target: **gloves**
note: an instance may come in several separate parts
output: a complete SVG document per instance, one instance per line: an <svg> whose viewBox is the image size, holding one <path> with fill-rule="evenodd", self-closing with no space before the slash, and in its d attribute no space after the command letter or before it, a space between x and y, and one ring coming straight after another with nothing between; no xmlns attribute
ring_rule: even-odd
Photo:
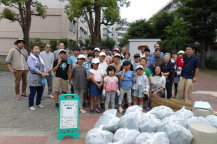
<svg viewBox="0 0 217 144"><path fill-rule="evenodd" d="M148 95L150 93L148 92L150 91L146 90L145 89L144 94Z"/></svg>
<svg viewBox="0 0 217 144"><path fill-rule="evenodd" d="M120 92L121 91L117 90L117 95L120 96Z"/></svg>
<svg viewBox="0 0 217 144"><path fill-rule="evenodd" d="M102 94L105 98L106 93L105 90L103 90Z"/></svg>

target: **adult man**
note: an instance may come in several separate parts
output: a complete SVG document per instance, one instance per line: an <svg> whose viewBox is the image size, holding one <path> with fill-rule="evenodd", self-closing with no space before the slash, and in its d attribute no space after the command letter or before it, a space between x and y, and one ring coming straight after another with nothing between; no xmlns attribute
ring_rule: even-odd
<svg viewBox="0 0 217 144"><path fill-rule="evenodd" d="M182 69L181 76L178 86L178 95L180 99L185 99L183 100L187 103L191 103L192 89L193 83L195 83L198 77L199 71L199 62L198 57L194 55L194 50L193 46L187 46L186 49L186 54L187 54L184 58L184 65Z"/></svg>
<svg viewBox="0 0 217 144"><path fill-rule="evenodd" d="M59 58L59 52L61 49L65 49L65 47L64 43L59 43L58 45L58 49L54 51L54 58L55 60Z"/></svg>
<svg viewBox="0 0 217 144"><path fill-rule="evenodd" d="M157 42L154 46L155 51L156 49L160 49L160 46ZM164 53L162 52L160 52L160 57L164 57ZM152 52L150 56L153 57L155 56L155 52Z"/></svg>
<svg viewBox="0 0 217 144"><path fill-rule="evenodd" d="M138 50L140 50L140 58L145 57L145 51L144 51L147 47L148 49L148 46L144 44L143 44L139 46L138 45Z"/></svg>
<svg viewBox="0 0 217 144"><path fill-rule="evenodd" d="M160 49L155 49L155 56L153 56L155 63L156 66L160 66L163 62L164 61L162 57L160 55L161 52Z"/></svg>
<svg viewBox="0 0 217 144"><path fill-rule="evenodd" d="M120 56L121 54L121 60L123 60L125 58L124 55L127 51L125 47L124 46L121 50Z"/></svg>
<svg viewBox="0 0 217 144"><path fill-rule="evenodd" d="M54 55L51 51L51 46L48 42L45 47L45 50L44 51L40 53L40 55L44 62L45 66L48 71L47 72L48 74L46 78L47 78L48 92L48 97L50 98L54 98L54 96L52 94L52 90L53 76L53 72L52 72L54 60Z"/></svg>
<svg viewBox="0 0 217 144"><path fill-rule="evenodd" d="M16 45L16 48L12 48L9 52L5 61L5 62L7 65L10 72L14 73L15 79L15 88L16 98L18 101L21 97L20 96L20 82L22 78L22 91L21 96L26 97L27 97L26 93L27 81L26 83L28 70L27 61L28 53L24 47L25 42L22 38L18 39L13 43Z"/></svg>

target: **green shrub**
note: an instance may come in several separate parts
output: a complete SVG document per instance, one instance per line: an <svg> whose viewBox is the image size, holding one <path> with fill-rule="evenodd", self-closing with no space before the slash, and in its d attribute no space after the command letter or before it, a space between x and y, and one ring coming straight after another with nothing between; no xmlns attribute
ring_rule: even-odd
<svg viewBox="0 0 217 144"><path fill-rule="evenodd" d="M208 68L217 70L217 58L213 57L208 57L210 58L206 58L205 63Z"/></svg>

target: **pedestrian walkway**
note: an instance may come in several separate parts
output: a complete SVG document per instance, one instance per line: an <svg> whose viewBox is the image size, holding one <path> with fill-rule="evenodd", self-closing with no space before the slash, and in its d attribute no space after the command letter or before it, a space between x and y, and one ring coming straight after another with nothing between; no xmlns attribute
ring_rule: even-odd
<svg viewBox="0 0 217 144"><path fill-rule="evenodd" d="M15 100L13 81L13 75L10 73L1 73L0 76L1 83L0 92L0 116L1 114L0 123L0 144L84 144L87 131L93 128L94 125L100 115L98 114L90 115L89 113L85 114L81 114L80 125L80 138L77 140L70 138L66 138L62 141L57 140L57 111L54 107L54 100L45 97L41 103L46 107L33 112L28 110L28 98L23 98L19 101ZM216 95L217 91L217 77L206 75L204 74L200 74L199 80L195 83L194 87L193 100L201 100L210 102L213 108L213 109L217 111L217 99Z"/></svg>

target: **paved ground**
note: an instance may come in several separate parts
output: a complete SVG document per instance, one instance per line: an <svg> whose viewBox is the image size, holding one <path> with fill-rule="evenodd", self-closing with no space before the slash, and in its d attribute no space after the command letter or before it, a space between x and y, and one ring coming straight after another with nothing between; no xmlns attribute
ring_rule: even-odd
<svg viewBox="0 0 217 144"><path fill-rule="evenodd" d="M0 144L62 144L83 144L85 137L87 131L92 128L99 117L96 113L95 115L83 114L81 115L80 128L81 134L79 139L75 140L71 138L65 138L64 140L60 141L57 140L57 111L54 107L54 103L53 99L45 98L42 102L43 105L46 106L45 109L40 109L34 112L28 110L28 98L23 98L19 101L15 100L13 80L13 74L5 72L0 72L0 83L1 81L0 90L0 116L1 114L0 123ZM194 86L193 100L201 100L210 102L214 110L217 111L217 77L201 74L199 79Z"/></svg>

